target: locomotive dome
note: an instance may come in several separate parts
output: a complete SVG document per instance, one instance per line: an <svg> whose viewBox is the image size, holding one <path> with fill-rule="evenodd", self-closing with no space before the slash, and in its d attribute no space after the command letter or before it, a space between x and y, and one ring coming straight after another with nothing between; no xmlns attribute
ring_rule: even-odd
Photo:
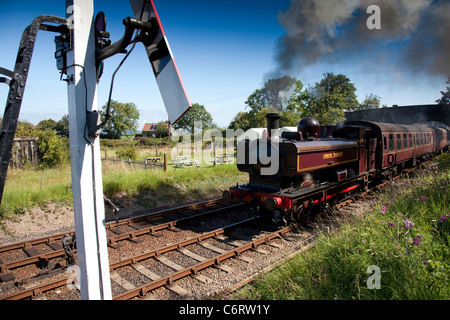
<svg viewBox="0 0 450 320"><path fill-rule="evenodd" d="M297 126L298 130L298 132L302 133L302 135L305 140L309 140L316 139L320 137L320 125L318 121L314 118L310 117L306 117L299 122Z"/></svg>

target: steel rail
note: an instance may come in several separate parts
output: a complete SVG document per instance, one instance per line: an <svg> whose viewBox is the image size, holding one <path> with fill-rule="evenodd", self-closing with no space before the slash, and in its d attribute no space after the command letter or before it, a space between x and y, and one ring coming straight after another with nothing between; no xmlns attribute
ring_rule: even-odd
<svg viewBox="0 0 450 320"><path fill-rule="evenodd" d="M189 205L172 208L165 210L161 210L147 214L144 214L140 216L127 219L119 220L119 226L129 225L133 223L144 221L148 221L148 219L156 219L164 216L165 215L176 214L183 211L193 210L197 210L201 208L205 208L210 205L218 204L221 202L221 198L217 198L205 202L201 202ZM75 233L74 229L64 233L56 234L49 236L15 243L3 246L0 246L0 253L4 252L23 248L35 245L49 243L53 242L58 241L67 234L73 235ZM108 230L117 226L117 221L111 221L105 224L105 226Z"/></svg>
<svg viewBox="0 0 450 320"><path fill-rule="evenodd" d="M236 208L245 205L245 203L232 203L234 204L224 205L223 207L205 211L200 213L194 213L188 216L155 225L151 225L130 231L121 233L117 235L109 236L107 240L109 245L113 246L116 242L128 239L133 240L139 236L148 233L152 234L163 229L174 228L177 224L206 215ZM155 219L163 217L166 215L174 214L185 211L196 210L200 208L207 209L214 205L220 204L220 199L215 199L210 201L187 206L183 206L164 211L164 210L152 213L149 215L127 219L119 222L119 226L130 226L134 223L144 221L151 223L151 219ZM65 252L63 248L52 252L39 254L29 257L13 261L0 264L0 274L3 274L13 269L42 261L64 256ZM68 233L72 237L75 233L75 231L65 233L18 243L6 246L0 248L0 253L13 250L30 248L35 245L44 244L50 245L57 242ZM106 228L114 233L114 228L117 228L117 223L113 222L109 222Z"/></svg>
<svg viewBox="0 0 450 320"><path fill-rule="evenodd" d="M225 227L214 230L185 240L177 243L169 245L128 258L112 263L110 263L110 270L112 270L160 255L167 252L177 250L185 246L192 244L199 243L203 241L223 234L232 229L254 221L258 219L258 217L255 217L231 224ZM32 297L36 295L63 285L67 284L70 277L64 277L64 278L50 282L50 283L35 286L22 291L1 297L0 300L18 300Z"/></svg>
<svg viewBox="0 0 450 320"><path fill-rule="evenodd" d="M127 300L139 296L145 296L150 291L163 286L170 286L175 281L190 275L195 275L200 271L211 266L218 265L223 261L233 257L237 257L244 252L250 250L255 250L258 246L283 235L284 234L293 230L293 226L289 226L271 233L272 234L267 235L221 254L180 271L174 273L170 275L128 291L122 294L117 295L113 297L113 300Z"/></svg>

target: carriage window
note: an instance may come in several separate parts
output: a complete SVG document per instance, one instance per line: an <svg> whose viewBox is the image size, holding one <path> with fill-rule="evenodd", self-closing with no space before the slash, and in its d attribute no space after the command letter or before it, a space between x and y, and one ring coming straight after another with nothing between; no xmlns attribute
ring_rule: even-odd
<svg viewBox="0 0 450 320"><path fill-rule="evenodd" d="M406 149L408 148L407 134L403 134L403 148Z"/></svg>
<svg viewBox="0 0 450 320"><path fill-rule="evenodd" d="M412 134L409 134L409 147L412 148L413 146L413 139L412 136L413 138Z"/></svg>
<svg viewBox="0 0 450 320"><path fill-rule="evenodd" d="M394 145L394 136L395 135L391 134L389 136L389 149L390 151L394 151L395 150Z"/></svg>
<svg viewBox="0 0 450 320"><path fill-rule="evenodd" d="M432 141L431 135L432 134L428 133L428 143L431 143Z"/></svg>
<svg viewBox="0 0 450 320"><path fill-rule="evenodd" d="M420 145L423 145L424 144L423 133L421 133L420 136Z"/></svg>
<svg viewBox="0 0 450 320"><path fill-rule="evenodd" d="M420 145L419 144L419 134L416 134L415 143L416 146Z"/></svg>
<svg viewBox="0 0 450 320"><path fill-rule="evenodd" d="M402 149L402 145L401 134L397 134L397 150L401 150Z"/></svg>
<svg viewBox="0 0 450 320"><path fill-rule="evenodd" d="M386 151L388 147L387 146L387 139L385 135L384 138L384 148Z"/></svg>

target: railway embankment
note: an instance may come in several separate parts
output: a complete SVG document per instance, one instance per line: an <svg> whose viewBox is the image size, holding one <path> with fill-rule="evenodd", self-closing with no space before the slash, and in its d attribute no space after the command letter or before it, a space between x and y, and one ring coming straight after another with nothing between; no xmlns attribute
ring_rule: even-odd
<svg viewBox="0 0 450 320"><path fill-rule="evenodd" d="M324 233L320 235L313 248L259 278L227 298L241 299L282 300L296 299L355 300L414 300L418 299L433 300L450 300L450 196L450 155L446 154L437 159L439 166L402 179L384 189L377 195L352 205L343 212L336 212L350 217L339 229L331 235Z"/></svg>

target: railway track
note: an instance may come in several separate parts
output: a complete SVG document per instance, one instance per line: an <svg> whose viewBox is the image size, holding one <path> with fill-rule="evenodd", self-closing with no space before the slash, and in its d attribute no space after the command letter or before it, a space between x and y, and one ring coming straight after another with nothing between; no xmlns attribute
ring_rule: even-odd
<svg viewBox="0 0 450 320"><path fill-rule="evenodd" d="M225 273L233 273L233 268L224 263L231 258L251 264L252 254L267 256L272 254L266 249L277 241L286 242L285 237L293 237L292 226L275 230L265 230L261 227L253 227L257 223L258 217L226 223L221 227L206 231L201 225L209 225L203 219L213 216L212 221L217 219L217 214L232 210L240 210L244 204L240 203L225 204L218 200L154 213L120 221L114 221L107 224L112 289L114 300L152 298L152 292L162 287L181 297L188 295L188 291L178 284L179 280L189 278L200 283L213 282L201 271L213 267ZM64 299L80 299L77 290L68 290L76 278L75 269L62 261L65 251L59 247L64 234L52 236L0 247L0 264L0 299L33 299L44 297L46 292L57 292L49 294L48 299L61 299L60 292ZM313 232L302 234L295 236L296 250L308 247L314 239ZM337 209L347 206L369 195L370 191L335 204ZM34 269L28 278L15 279L14 269ZM128 250L143 242L144 247L134 250ZM375 188L376 190L393 182L389 181ZM176 226L189 225L183 231ZM154 239L150 246L146 238ZM158 237L163 231L167 234ZM201 221L192 222L201 217ZM173 243L163 242L167 239ZM10 258L16 254L17 258ZM235 215L241 217L242 213ZM178 233L183 234L177 238Z"/></svg>
<svg viewBox="0 0 450 320"><path fill-rule="evenodd" d="M281 240L284 234L292 231L294 227L287 227L275 230L266 230L261 234L261 227L254 226L258 221L259 217L253 217L211 231L151 250L147 250L139 254L123 258L110 264L112 286L113 292L113 299L117 300L130 299L138 297L144 297L151 291L161 287L165 287L180 296L188 294L187 290L174 283L178 280L190 276L197 281L204 283L212 282L205 276L198 273L203 270L212 266L227 273L233 272L233 269L223 264L226 259L235 258L250 264L253 258L243 256L243 252L254 251L266 256L270 252L259 247L265 245L271 245L278 249L281 245L271 242L275 240ZM0 298L6 300L15 300L40 297L44 292L64 287L70 287L72 282L75 278L69 269L61 268L58 279L30 286L19 291ZM178 255L183 257L173 258ZM76 290L72 290L72 296ZM163 265L165 270L160 269Z"/></svg>
<svg viewBox="0 0 450 320"><path fill-rule="evenodd" d="M72 231L67 233L63 233L8 245L0 247L0 300L4 293L15 287L26 287L31 282L39 281L61 273L68 267L64 258L67 253L63 247L62 240L66 237L71 238L76 232ZM108 246L112 249L119 249L128 242L140 243L145 236L158 237L162 230L178 231L176 226L185 224L208 215L218 214L244 206L246 204L237 202L226 204L219 199L215 199L210 201L159 211L133 218L117 221L113 221L106 224ZM17 270L28 272L28 277L19 276L15 275ZM45 291L56 285L41 288ZM74 253L76 257L76 249Z"/></svg>

